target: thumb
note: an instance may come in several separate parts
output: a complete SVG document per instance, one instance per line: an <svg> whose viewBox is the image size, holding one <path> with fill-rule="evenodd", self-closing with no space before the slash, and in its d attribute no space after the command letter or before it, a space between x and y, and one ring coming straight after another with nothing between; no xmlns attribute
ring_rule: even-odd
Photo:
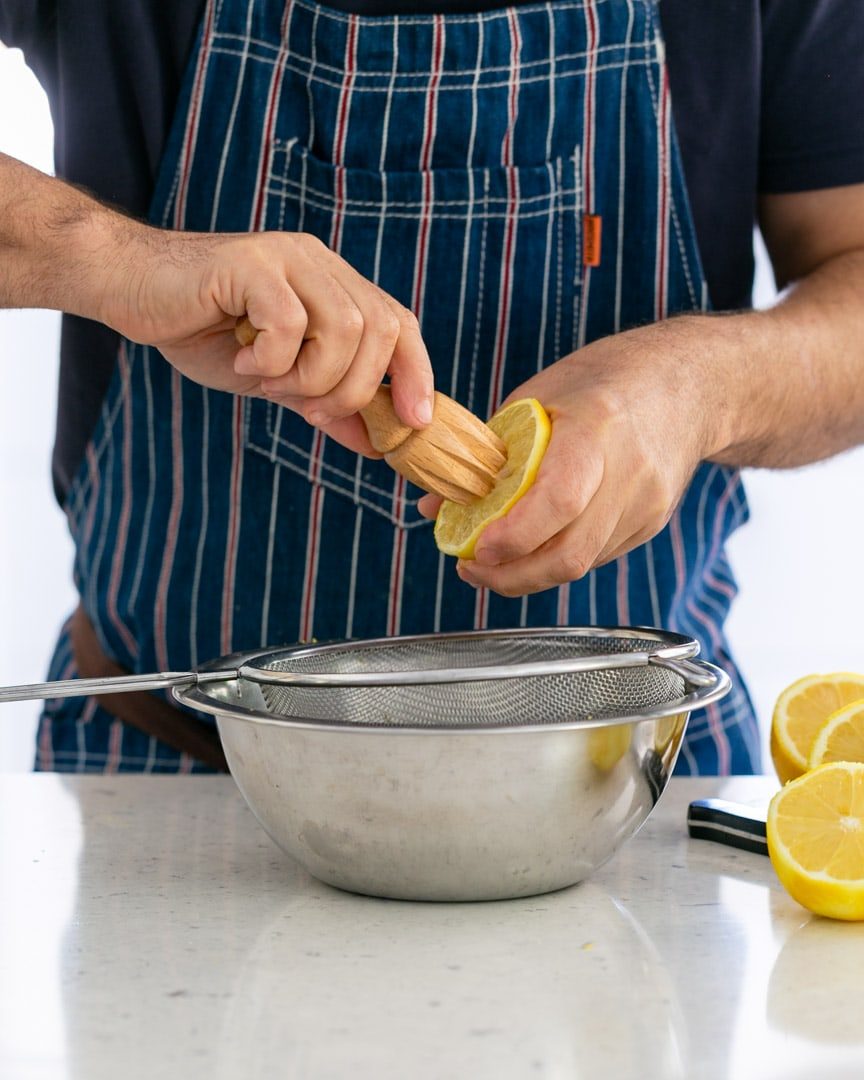
<svg viewBox="0 0 864 1080"><path fill-rule="evenodd" d="M236 374L274 378L284 375L291 369L303 343L308 324L308 315L300 299L288 283L277 276L271 280L258 284L255 291L249 295L246 304L247 318L240 321L235 329L235 335L242 346L236 354L234 367Z"/></svg>

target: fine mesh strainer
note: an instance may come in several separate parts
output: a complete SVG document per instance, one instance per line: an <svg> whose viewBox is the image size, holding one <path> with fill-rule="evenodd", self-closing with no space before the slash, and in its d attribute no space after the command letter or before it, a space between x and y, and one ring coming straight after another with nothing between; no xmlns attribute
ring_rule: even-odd
<svg viewBox="0 0 864 1080"><path fill-rule="evenodd" d="M182 703L216 714L229 700L250 718L263 722L382 729L481 729L546 727L664 716L703 706L728 691L728 678L715 667L692 660L700 648L695 640L668 632L649 628L553 628L489 631L388 638L297 647L246 654L213 662L196 671L98 679L80 679L0 689L0 702L171 688ZM210 684L224 684L224 693Z"/></svg>

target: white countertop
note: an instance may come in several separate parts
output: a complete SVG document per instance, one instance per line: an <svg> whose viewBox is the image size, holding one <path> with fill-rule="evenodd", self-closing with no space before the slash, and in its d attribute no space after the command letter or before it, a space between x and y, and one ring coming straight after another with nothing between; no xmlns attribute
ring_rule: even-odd
<svg viewBox="0 0 864 1080"><path fill-rule="evenodd" d="M841 924L811 916L783 892L766 857L686 837L686 806L692 798L712 796L755 802L777 790L774 779L673 780L645 827L590 882L534 899L457 905L383 901L346 894L318 883L279 852L257 824L229 778L4 776L0 780L0 1074L4 1079L277 1078L408 1080L559 1078L859 1078L864 1075L864 924Z"/></svg>

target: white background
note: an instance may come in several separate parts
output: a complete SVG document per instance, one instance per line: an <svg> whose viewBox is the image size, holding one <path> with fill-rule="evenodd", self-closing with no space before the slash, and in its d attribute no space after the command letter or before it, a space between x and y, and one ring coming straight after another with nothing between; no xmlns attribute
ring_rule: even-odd
<svg viewBox="0 0 864 1080"><path fill-rule="evenodd" d="M824 464L786 473L751 472L746 476L753 520L732 539L730 556L742 590L729 624L731 641L759 711L765 735L776 695L789 681L809 672L840 669L864 670L864 622L862 618L864 513L861 485L864 451L856 451ZM53 499L49 469L55 409L59 318L54 312L0 312L0 665L0 685L43 679L59 624L75 603L70 571L72 554L64 519ZM46 99L16 52L0 48L0 150L51 171L51 128ZM38 707L34 704L0 705L0 770L28 770ZM773 287L763 257L760 261L757 302L769 302Z"/></svg>

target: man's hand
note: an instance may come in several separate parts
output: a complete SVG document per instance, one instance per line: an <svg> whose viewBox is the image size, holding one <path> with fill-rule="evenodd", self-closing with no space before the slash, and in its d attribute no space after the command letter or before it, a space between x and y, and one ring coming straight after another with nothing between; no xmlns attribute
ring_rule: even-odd
<svg viewBox="0 0 864 1080"><path fill-rule="evenodd" d="M474 561L461 561L456 568L463 580L508 596L527 595L575 579L648 540L665 526L697 466L712 444L712 417L700 357L707 345L691 325L703 321L682 319L598 341L550 366L517 389L507 401L532 395L544 405L553 420L551 440L534 485L505 517L489 525L479 540ZM441 501L426 497L420 508L431 516Z"/></svg>
<svg viewBox="0 0 864 1080"><path fill-rule="evenodd" d="M509 397L535 396L553 415L553 436L534 486L507 515L488 527L477 545L476 561L458 564L463 579L507 595L521 595L570 581L644 543L666 524L701 459L734 466L794 467L817 461L864 442L864 185L761 197L760 222L779 284L786 290L777 305L763 312L682 316L593 343L541 372ZM428 496L422 502L423 513L433 516L440 501Z"/></svg>
<svg viewBox="0 0 864 1080"><path fill-rule="evenodd" d="M374 454L357 411L370 401L386 373L390 376L396 410L405 422L420 428L431 420L433 382L430 361L413 315L311 235L283 233L240 235L188 234L147 229L121 248L119 287L107 291L102 320L133 340L155 345L178 370L201 384L234 393L265 397L300 412L305 419L359 452ZM233 333L237 317L246 313L258 331L253 345L239 349Z"/></svg>
<svg viewBox="0 0 864 1080"><path fill-rule="evenodd" d="M72 188L0 154L0 306L46 306L97 319L134 341L156 346L179 371L203 385L233 393L265 397L294 409L328 434L359 452L375 455L357 410L368 404L386 373L390 375L395 409L405 423L419 428L431 421L433 385L431 365L414 316L310 234L198 234L159 230L116 213ZM240 349L234 335L235 320L246 313L259 332L253 345Z"/></svg>

